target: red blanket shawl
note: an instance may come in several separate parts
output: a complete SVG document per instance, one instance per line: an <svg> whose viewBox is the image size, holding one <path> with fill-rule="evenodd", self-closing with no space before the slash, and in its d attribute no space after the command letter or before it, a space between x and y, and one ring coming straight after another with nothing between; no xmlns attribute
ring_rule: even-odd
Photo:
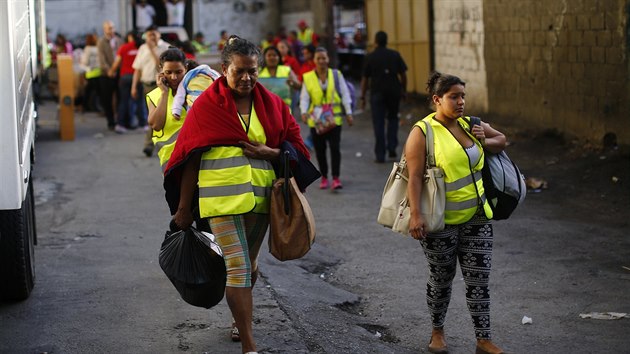
<svg viewBox="0 0 630 354"><path fill-rule="evenodd" d="M249 141L245 131L238 116L232 93L224 76L217 80L195 100L194 104L188 112L182 128L179 133L175 147L166 167L164 183L167 201L173 213L173 203L176 211L179 200L179 189L181 168L194 151L206 151L215 146L239 146L238 141ZM279 148L283 141L288 141L309 159L310 155L301 138L299 126L291 115L288 107L279 97L271 93L260 84L256 84L252 92L254 109L260 122L264 129L267 141L266 145L273 148Z"/></svg>

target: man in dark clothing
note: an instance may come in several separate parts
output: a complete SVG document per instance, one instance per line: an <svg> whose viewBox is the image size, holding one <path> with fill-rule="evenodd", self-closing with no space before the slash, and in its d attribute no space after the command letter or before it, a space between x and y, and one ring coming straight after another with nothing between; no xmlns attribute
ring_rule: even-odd
<svg viewBox="0 0 630 354"><path fill-rule="evenodd" d="M102 74L99 79L100 98L107 120L109 130L114 130L116 123L114 113L114 97L117 87L117 81L115 72L111 77L108 73L115 59L115 55L121 43L120 38L115 34L113 22L108 20L103 22L103 35L97 43L98 56Z"/></svg>
<svg viewBox="0 0 630 354"><path fill-rule="evenodd" d="M386 147L390 158L397 158L396 150L398 143L397 135L399 122L398 117L400 100L406 98L406 90L407 80L406 76L407 66L398 52L387 48L387 33L380 31L375 34L376 49L367 56L361 83L361 108L365 109L365 98L369 79L370 81L370 101L375 139L375 154L377 163L385 162ZM387 140L385 133L385 123L387 119Z"/></svg>

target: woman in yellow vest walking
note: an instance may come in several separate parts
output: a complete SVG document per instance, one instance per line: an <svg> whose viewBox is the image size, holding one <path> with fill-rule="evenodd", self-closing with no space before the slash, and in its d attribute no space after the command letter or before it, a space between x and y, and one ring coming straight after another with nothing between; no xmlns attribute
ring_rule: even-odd
<svg viewBox="0 0 630 354"><path fill-rule="evenodd" d="M278 162L281 145L286 142L291 144L308 159L309 154L301 138L299 126L289 112L289 107L278 97L257 83L260 54L257 45L233 35L227 41L222 53L222 67L223 75L199 96L189 111L176 145L166 168L165 181L166 196L176 224L182 229L187 229L192 223L191 203L198 204L201 218L207 218L217 241L223 251L227 269L226 298L234 319L232 340L241 341L242 353L256 353L256 347L252 330L252 317L253 309L252 288L256 281L258 270L257 262L258 254L269 224L269 211L272 182L276 178L272 163ZM199 188L198 199L193 201L196 186Z"/></svg>
<svg viewBox="0 0 630 354"><path fill-rule="evenodd" d="M86 37L86 44L80 60L80 66L85 72L85 77L87 84L86 84L82 103L83 111L98 111L99 83L99 79L102 74L98 59L97 38L95 34L88 34Z"/></svg>
<svg viewBox="0 0 630 354"><path fill-rule="evenodd" d="M458 257L465 284L467 304L473 320L477 342L476 353L503 353L491 340L489 280L491 266L493 235L490 219L493 215L485 196L481 174L484 162L484 149L494 153L502 151L506 144L505 136L485 122L470 128L470 118L464 116L465 83L458 77L436 73L432 74L428 82L428 90L436 111L423 119L433 130L436 165L444 170L446 187L445 230L429 233L424 230L424 221L421 214L421 197L425 168L426 153L425 126L420 121L414 125L406 144L405 150L409 171L408 195L410 203L410 233L413 238L420 240L429 265L430 274L427 286L426 297L432 320L433 328L428 350L432 353L448 353L444 332L444 322L451 295L452 281L455 275Z"/></svg>
<svg viewBox="0 0 630 354"><path fill-rule="evenodd" d="M153 130L153 142L155 145L162 169L164 170L172 152L179 132L186 116L186 109L182 110L180 117L175 118L172 113L173 100L177 92L178 88L186 73L186 61L185 54L179 49L172 47L161 54L159 58L159 72L156 76L157 88L151 91L146 94L146 99L148 110L148 121L149 125Z"/></svg>
<svg viewBox="0 0 630 354"><path fill-rule="evenodd" d="M330 186L328 178L327 143L330 147L332 174L332 190L343 188L339 178L340 174L341 154L340 150L341 130L344 115L349 126L353 125L351 98L343 76L340 72L329 68L329 60L327 50L319 46L315 52L314 59L316 67L313 71L308 72L303 75L303 84L300 99L301 117L303 122L307 123L310 128L319 168L322 175L319 189L326 189ZM320 111L327 105L331 105L336 127L328 132L319 135L315 129L314 112Z"/></svg>
<svg viewBox="0 0 630 354"><path fill-rule="evenodd" d="M275 46L269 46L263 50L263 66L260 68L259 73L258 81L269 90L282 98L285 103L290 107L292 103L291 93L291 89L298 90L301 88L301 83L298 79L297 76L289 66L283 65L280 52Z"/></svg>

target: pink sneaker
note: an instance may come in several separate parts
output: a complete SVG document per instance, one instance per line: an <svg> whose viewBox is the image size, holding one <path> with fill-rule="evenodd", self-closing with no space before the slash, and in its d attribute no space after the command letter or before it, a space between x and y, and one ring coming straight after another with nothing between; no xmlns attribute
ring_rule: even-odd
<svg viewBox="0 0 630 354"><path fill-rule="evenodd" d="M333 177L332 189L334 190L338 189L342 189L343 188L342 184L339 179L338 177Z"/></svg>
<svg viewBox="0 0 630 354"><path fill-rule="evenodd" d="M327 189L329 186L329 182L327 178L322 176L319 188L322 189Z"/></svg>

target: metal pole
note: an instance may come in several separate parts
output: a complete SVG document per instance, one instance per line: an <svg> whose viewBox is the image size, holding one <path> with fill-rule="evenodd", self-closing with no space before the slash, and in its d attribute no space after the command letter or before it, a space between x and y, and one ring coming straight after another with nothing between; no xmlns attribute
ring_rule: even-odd
<svg viewBox="0 0 630 354"><path fill-rule="evenodd" d="M326 6L326 10L325 12L326 16L325 20L326 26L326 48L328 49L330 61L330 67L335 68L337 67L338 58L337 57L337 49L335 43L334 35L335 30L334 23L334 10L335 0L325 0Z"/></svg>

